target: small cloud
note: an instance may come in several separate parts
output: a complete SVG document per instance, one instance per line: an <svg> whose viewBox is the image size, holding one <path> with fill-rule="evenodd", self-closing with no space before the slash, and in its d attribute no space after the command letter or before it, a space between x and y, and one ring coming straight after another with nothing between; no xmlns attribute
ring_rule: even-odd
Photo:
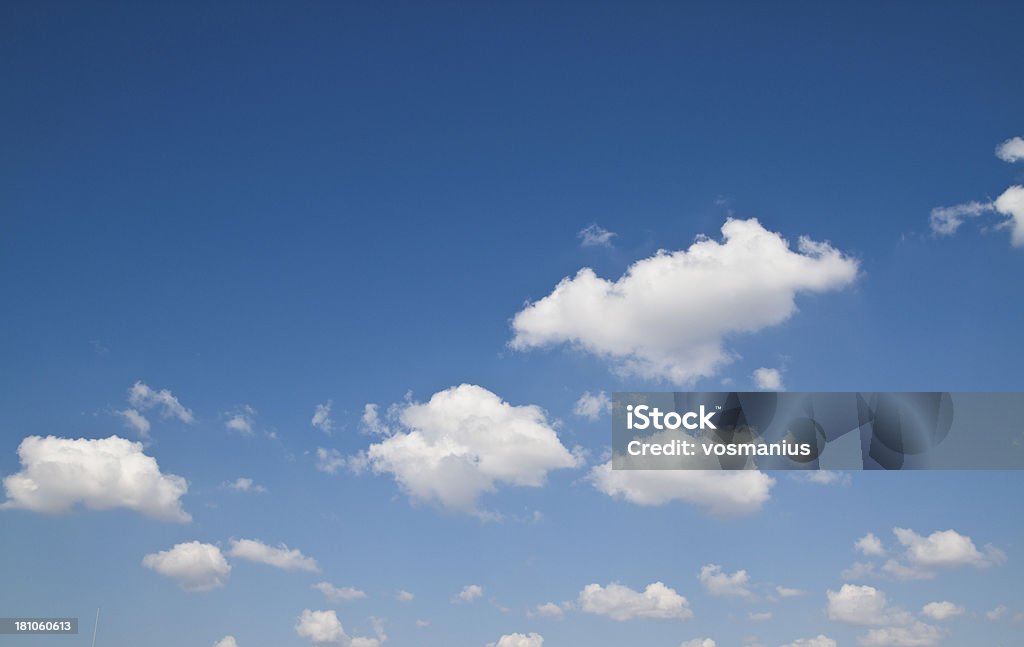
<svg viewBox="0 0 1024 647"><path fill-rule="evenodd" d="M311 420L311 425L316 428L327 434L331 434L334 427L334 423L330 416L332 404L330 400L328 402L316 405L314 413Z"/></svg>
<svg viewBox="0 0 1024 647"><path fill-rule="evenodd" d="M320 591L328 600L337 601L350 601L367 598L367 594L362 590L351 587L337 587L327 581L323 581L313 585L313 588Z"/></svg>
<svg viewBox="0 0 1024 647"><path fill-rule="evenodd" d="M856 550L867 556L885 556L885 550L880 539L872 533L869 533L859 539L853 544Z"/></svg>
<svg viewBox="0 0 1024 647"><path fill-rule="evenodd" d="M482 587L475 584L465 586L453 599L453 602L464 603L470 603L482 597L484 592Z"/></svg>
<svg viewBox="0 0 1024 647"><path fill-rule="evenodd" d="M167 577L177 580L182 589L191 592L202 592L223 586L230 573L231 568L218 547L214 545L193 541L186 543L181 543L168 550L146 555L142 563L144 567L151 569Z"/></svg>
<svg viewBox="0 0 1024 647"><path fill-rule="evenodd" d="M646 619L687 620L693 618L693 613L686 598L680 595L673 589L660 582L649 584L642 592L614 582L604 586L594 583L587 585L579 594L577 604L579 609L586 613L606 616L619 622L640 618Z"/></svg>
<svg viewBox="0 0 1024 647"><path fill-rule="evenodd" d="M776 586L776 591L780 597L784 598L788 598L801 596L806 594L806 592L800 589L783 587L784 586Z"/></svg>
<svg viewBox="0 0 1024 647"><path fill-rule="evenodd" d="M611 239L618 234L616 234L594 223L589 225L578 232L577 237L580 239L582 247L612 247Z"/></svg>
<svg viewBox="0 0 1024 647"><path fill-rule="evenodd" d="M1004 605L1000 605L986 612L985 615L987 619L994 622L1000 620L1005 614L1008 608Z"/></svg>
<svg viewBox="0 0 1024 647"><path fill-rule="evenodd" d="M759 390L776 391L781 391L785 390L781 373L778 369L761 367L757 369L753 372L752 377L756 386Z"/></svg>
<svg viewBox="0 0 1024 647"><path fill-rule="evenodd" d="M967 218L974 218L992 211L994 207L993 203L972 201L965 203L944 207L933 208L930 213L929 220L932 232L937 235L945 236L954 234Z"/></svg>
<svg viewBox="0 0 1024 647"><path fill-rule="evenodd" d="M414 600L414 594L408 591L404 590L399 590L396 594L396 599L401 602L408 602Z"/></svg>
<svg viewBox="0 0 1024 647"><path fill-rule="evenodd" d="M564 617L565 610L569 605L560 605L552 602L548 602L537 606L532 610L527 613L528 617L535 617L558 618Z"/></svg>
<svg viewBox="0 0 1024 647"><path fill-rule="evenodd" d="M345 461L342 455L338 450L334 449L317 448L316 453L316 469L326 473L333 474L344 465Z"/></svg>
<svg viewBox="0 0 1024 647"><path fill-rule="evenodd" d="M189 425L195 421L191 410L182 405L178 399L167 389L155 390L138 380L129 390L129 403L136 409L145 411L154 408L158 409L162 418L175 418Z"/></svg>
<svg viewBox="0 0 1024 647"><path fill-rule="evenodd" d="M415 626L419 628L423 628L427 627L431 625L431 623L429 620L421 619L417 619L415 622Z"/></svg>
<svg viewBox="0 0 1024 647"><path fill-rule="evenodd" d="M932 602L927 604L922 607L922 614L934 620L941 621L963 614L966 609L949 601L942 601L940 602Z"/></svg>
<svg viewBox="0 0 1024 647"><path fill-rule="evenodd" d="M151 426L149 421L137 410L129 408L130 409L121 410L114 412L124 420L126 426L136 431L139 436L143 438L148 438Z"/></svg>
<svg viewBox="0 0 1024 647"><path fill-rule="evenodd" d="M253 432L254 421L256 413L255 409L248 405L242 405L232 412L228 412L224 414L226 418L225 427L230 430L237 432L243 435L251 435Z"/></svg>
<svg viewBox="0 0 1024 647"><path fill-rule="evenodd" d="M752 612L748 614L748 619L752 622L764 622L770 620L774 615L770 612Z"/></svg>
<svg viewBox="0 0 1024 647"><path fill-rule="evenodd" d="M830 470L803 470L792 474L793 479L801 482L818 485L840 485L845 486L851 484L851 478L849 474L842 472Z"/></svg>
<svg viewBox="0 0 1024 647"><path fill-rule="evenodd" d="M575 415L594 421L598 419L604 414L610 412L612 404L611 400L605 391L599 391L597 394L585 391L576 402L573 411Z"/></svg>
<svg viewBox="0 0 1024 647"><path fill-rule="evenodd" d="M875 565L867 562L856 562L841 572L840 578L844 580L855 581L861 581L869 578L875 575Z"/></svg>
<svg viewBox="0 0 1024 647"><path fill-rule="evenodd" d="M1011 163L1024 160L1024 138L1018 137L1008 139L999 145L996 149L996 156L1003 161Z"/></svg>
<svg viewBox="0 0 1024 647"><path fill-rule="evenodd" d="M725 573L720 565L714 564L706 564L701 569L698 576L699 580L710 595L717 596L751 597L752 593L748 587L750 583L749 576L745 570L740 570L731 574Z"/></svg>
<svg viewBox="0 0 1024 647"><path fill-rule="evenodd" d="M364 432L374 435L389 436L393 433L391 427L383 421L377 404L371 403L367 403L364 407L364 411L361 417L361 426ZM388 413L395 413L398 409L391 409Z"/></svg>
<svg viewBox="0 0 1024 647"><path fill-rule="evenodd" d="M234 482L227 482L223 484L223 487L239 492L254 493L264 493L268 490L263 486L256 483L250 478L238 477Z"/></svg>
<svg viewBox="0 0 1024 647"><path fill-rule="evenodd" d="M274 547L257 540L247 539L236 540L232 539L229 555L236 558L243 559L272 566L284 570L299 570L311 572L319 572L319 568L315 559L306 556L296 549L291 549L284 544Z"/></svg>

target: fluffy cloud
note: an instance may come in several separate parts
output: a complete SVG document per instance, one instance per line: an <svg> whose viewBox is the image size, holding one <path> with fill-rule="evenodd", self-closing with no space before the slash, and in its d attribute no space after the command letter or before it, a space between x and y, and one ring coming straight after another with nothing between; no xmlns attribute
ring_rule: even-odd
<svg viewBox="0 0 1024 647"><path fill-rule="evenodd" d="M494 492L499 485L538 487L544 484L548 472L555 469L576 467L578 460L561 443L552 425L541 408L533 405L513 406L486 389L474 385L464 384L434 394L427 403L408 402L397 409L396 418L403 429L370 446L362 459L374 472L391 474L399 485L414 501L433 502L451 510L477 512L478 498L485 493Z"/></svg>
<svg viewBox="0 0 1024 647"><path fill-rule="evenodd" d="M194 420L192 412L181 404L179 400L167 389L155 390L138 380L129 390L129 403L138 410L147 410L156 408L163 418L175 418L187 424L191 424Z"/></svg>
<svg viewBox="0 0 1024 647"><path fill-rule="evenodd" d="M781 373L778 369L761 367L755 370L752 375L756 387L760 390L777 391L781 391L785 390Z"/></svg>
<svg viewBox="0 0 1024 647"><path fill-rule="evenodd" d="M682 386L714 373L734 358L724 346L726 335L751 333L787 320L796 310L795 298L798 294L823 292L847 286L857 277L858 263L826 244L801 237L794 252L782 236L767 230L756 220L728 220L722 227L724 243L701 237L686 250L663 252L636 262L615 282L598 277L590 268L581 269L574 277L563 279L548 296L530 304L513 317L511 348L523 350L567 343L609 360L621 375L667 380Z"/></svg>
<svg viewBox="0 0 1024 647"><path fill-rule="evenodd" d="M408 602L414 600L414 594L408 591L403 590L399 590L396 594L396 599L401 602Z"/></svg>
<svg viewBox="0 0 1024 647"><path fill-rule="evenodd" d="M709 594L716 596L751 597L752 593L749 589L749 576L745 570L740 570L730 574L723 572L721 566L716 564L706 564L699 571L698 578Z"/></svg>
<svg viewBox="0 0 1024 647"><path fill-rule="evenodd" d="M381 623L375 619L372 619L377 636L376 638L360 637L350 637L346 632L335 611L313 611L309 609L305 609L298 618L294 627L296 632L300 637L307 638L315 644L336 644L345 647L378 647L386 641Z"/></svg>
<svg viewBox="0 0 1024 647"><path fill-rule="evenodd" d="M898 540L906 549L906 558L913 564L929 568L950 567L969 565L984 568L1003 561L1006 557L994 547L986 546L984 554L977 549L972 539L953 530L937 531L926 537L920 535L909 529L895 528L893 532Z"/></svg>
<svg viewBox="0 0 1024 647"><path fill-rule="evenodd" d="M316 461L315 466L317 470L327 473L333 474L345 464L345 459L337 449L316 448Z"/></svg>
<svg viewBox="0 0 1024 647"><path fill-rule="evenodd" d="M708 638L700 639L702 638L697 638L692 640L686 641L680 644L680 647L716 647L717 643L712 639Z"/></svg>
<svg viewBox="0 0 1024 647"><path fill-rule="evenodd" d="M581 247L612 247L611 240L616 234L596 224L590 224L578 232L577 236L580 240Z"/></svg>
<svg viewBox="0 0 1024 647"><path fill-rule="evenodd" d="M888 605L886 596L882 591L870 586L844 584L838 592L828 590L826 595L828 600L827 613L830 619L848 624L861 625L904 624L910 616L903 611L891 609Z"/></svg>
<svg viewBox="0 0 1024 647"><path fill-rule="evenodd" d="M953 235L968 218L973 218L992 211L994 205L990 202L981 202L973 201L966 203L943 207L933 208L930 213L930 225L932 232L938 235Z"/></svg>
<svg viewBox="0 0 1024 647"><path fill-rule="evenodd" d="M240 477L235 480L236 481L225 483L224 487L238 492L255 493L264 493L268 490L263 486L256 483L250 478Z"/></svg>
<svg viewBox="0 0 1024 647"><path fill-rule="evenodd" d="M488 647L543 647L544 639L540 634L534 633L525 634L517 633L502 635L496 643L488 643Z"/></svg>
<svg viewBox="0 0 1024 647"><path fill-rule="evenodd" d="M666 470L613 470L610 461L592 468L587 478L596 489L610 496L624 499L635 504L649 506L663 505L673 501L680 501L692 504L713 515L720 516L729 516L753 512L760 509L770 497L770 491L776 480L762 472L750 470L738 471Z"/></svg>
<svg viewBox="0 0 1024 647"><path fill-rule="evenodd" d="M316 405L314 413L311 419L311 425L325 433L329 434L333 431L334 423L330 416L332 406L332 402L330 401L325 403Z"/></svg>
<svg viewBox="0 0 1024 647"><path fill-rule="evenodd" d="M916 621L905 626L884 627L870 630L867 634L858 638L858 643L864 647L927 647L938 644L945 634L940 628Z"/></svg>
<svg viewBox="0 0 1024 647"><path fill-rule="evenodd" d="M193 541L188 543L177 544L169 550L146 555L143 560L143 566L178 581L182 589L193 592L207 591L222 586L230 573L231 568L218 547L214 545Z"/></svg>
<svg viewBox="0 0 1024 647"><path fill-rule="evenodd" d="M1003 215L1008 216L1008 220L1004 221L1003 225L1011 230L1011 242L1013 246L1018 247L1024 246L1024 186L1017 185L1007 188L993 203L996 211Z"/></svg>
<svg viewBox="0 0 1024 647"><path fill-rule="evenodd" d="M243 435L252 435L256 412L254 408L248 405L242 405L232 412L225 413L226 420L225 427L230 430L237 432Z"/></svg>
<svg viewBox="0 0 1024 647"><path fill-rule="evenodd" d="M991 621L999 621L1005 614L1008 608L1004 605L1000 605L984 613L986 618Z"/></svg>
<svg viewBox="0 0 1024 647"><path fill-rule="evenodd" d="M474 584L464 586L462 590L457 594L453 600L455 602L470 603L482 597L484 592L482 586Z"/></svg>
<svg viewBox="0 0 1024 647"><path fill-rule="evenodd" d="M780 647L837 647L837 643L835 640L823 635L815 636L817 637L796 640Z"/></svg>
<svg viewBox="0 0 1024 647"><path fill-rule="evenodd" d="M867 556L884 556L885 550L880 539L872 533L868 534L858 539L854 544L855 549Z"/></svg>
<svg viewBox="0 0 1024 647"><path fill-rule="evenodd" d="M238 647L236 640L233 636L228 635L223 638L215 643L213 647Z"/></svg>
<svg viewBox="0 0 1024 647"><path fill-rule="evenodd" d="M585 391L576 402L573 411L575 415L586 418L592 421L596 421L603 415L611 410L611 400L605 391L600 391L595 394Z"/></svg>
<svg viewBox="0 0 1024 647"><path fill-rule="evenodd" d="M151 427L150 422L138 411L134 409L116 410L116 414L124 420L126 426L136 431L140 437L147 438Z"/></svg>
<svg viewBox="0 0 1024 647"><path fill-rule="evenodd" d="M1024 138L1018 137L1013 137L1001 143L996 150L996 156L1003 161L1011 163L1017 161L1024 160Z"/></svg>
<svg viewBox="0 0 1024 647"><path fill-rule="evenodd" d="M335 601L349 601L366 598L367 594L362 590L351 587L337 587L330 583L323 581L316 584L314 584L312 588L319 590L327 599Z"/></svg>
<svg viewBox="0 0 1024 647"><path fill-rule="evenodd" d="M596 583L587 585L578 595L578 606L583 612L610 617L612 620L623 621L637 618L686 620L692 618L693 614L686 598L659 581L647 586L642 593L617 583L612 583L604 587Z"/></svg>
<svg viewBox="0 0 1024 647"><path fill-rule="evenodd" d="M382 418L378 405L373 403L369 403L364 406L364 411L361 417L361 426L364 432L376 435L388 436L392 434L392 429ZM392 406L388 412L389 417L397 416L399 410L397 406Z"/></svg>
<svg viewBox="0 0 1024 647"><path fill-rule="evenodd" d="M273 547L257 540L246 539L236 540L232 539L229 554L234 557L268 565L284 570L299 570L311 572L320 572L315 559L304 556L298 549L289 549L284 543L277 547Z"/></svg>
<svg viewBox="0 0 1024 647"><path fill-rule="evenodd" d="M156 460L143 453L143 444L113 436L105 439L77 439L31 436L19 443L18 452L22 470L3 479L7 500L0 505L0 509L18 508L47 513L65 513L78 502L91 509L102 510L121 507L132 509L155 519L186 522L192 519L182 508L180 499L189 489L186 480L179 476L161 473Z"/></svg>
<svg viewBox="0 0 1024 647"><path fill-rule="evenodd" d="M964 608L948 601L942 601L940 602L932 602L923 606L922 610L922 614L934 620L940 621L963 614L965 610Z"/></svg>

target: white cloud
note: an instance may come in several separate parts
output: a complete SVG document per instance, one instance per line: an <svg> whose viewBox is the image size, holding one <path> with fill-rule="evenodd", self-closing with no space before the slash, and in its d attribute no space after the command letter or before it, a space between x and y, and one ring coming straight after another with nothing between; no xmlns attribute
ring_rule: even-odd
<svg viewBox="0 0 1024 647"><path fill-rule="evenodd" d="M329 400L328 402L316 405L314 413L311 419L311 425L329 435L334 429L334 423L330 416L332 405L332 401Z"/></svg>
<svg viewBox="0 0 1024 647"><path fill-rule="evenodd" d="M47 513L64 513L79 502L89 509L102 510L124 507L156 519L189 523L191 517L182 508L180 498L189 490L186 480L179 476L161 473L157 461L143 453L143 444L114 436L104 439L70 439L54 437L28 436L19 444L18 453L22 470L5 478L3 482L7 498L1 505L0 509L24 509Z"/></svg>
<svg viewBox="0 0 1024 647"><path fill-rule="evenodd" d="M707 638L697 638L692 640L682 642L679 647L716 647L717 643L713 639Z"/></svg>
<svg viewBox="0 0 1024 647"><path fill-rule="evenodd" d="M699 570L698 579L709 594L717 596L749 597L753 595L749 588L749 576L745 570L740 570L730 574L723 572L722 567L716 564L706 564Z"/></svg>
<svg viewBox="0 0 1024 647"><path fill-rule="evenodd" d="M748 619L752 622L764 622L772 619L773 615L771 612L749 612L748 615Z"/></svg>
<svg viewBox="0 0 1024 647"><path fill-rule="evenodd" d="M927 647L938 644L945 634L940 628L917 621L905 626L884 627L870 630L867 634L858 638L858 643L864 647Z"/></svg>
<svg viewBox="0 0 1024 647"><path fill-rule="evenodd" d="M728 220L722 227L724 243L701 237L686 250L671 252L663 251L634 263L623 276L613 282L599 277L589 268L582 269L573 277L563 279L548 296L530 304L514 316L511 348L523 350L567 343L609 360L621 375L667 380L681 386L714 374L735 355L724 347L725 336L754 332L787 320L796 312L795 298L798 294L823 292L847 286L855 280L859 264L827 244L800 237L795 253L780 235L767 230L756 220Z"/></svg>
<svg viewBox="0 0 1024 647"><path fill-rule="evenodd" d="M474 584L464 586L462 590L457 594L452 602L470 603L482 597L484 592L482 586Z"/></svg>
<svg viewBox="0 0 1024 647"><path fill-rule="evenodd" d="M838 592L828 590L826 595L828 600L827 611L829 619L849 624L860 625L904 624L910 617L905 611L889 608L886 596L881 590L865 585L843 584Z"/></svg>
<svg viewBox="0 0 1024 647"><path fill-rule="evenodd" d="M856 550L867 556L881 556L885 555L885 550L880 539L872 533L869 533L859 539L853 544Z"/></svg>
<svg viewBox="0 0 1024 647"><path fill-rule="evenodd" d="M319 590L328 600L339 601L350 601L367 598L367 594L362 590L351 587L337 587L330 583L324 581L314 584L312 588Z"/></svg>
<svg viewBox="0 0 1024 647"><path fill-rule="evenodd" d="M932 232L938 235L951 235L955 233L967 218L974 218L992 211L994 207L993 203L973 201L946 207L936 207L931 210L929 219Z"/></svg>
<svg viewBox="0 0 1024 647"><path fill-rule="evenodd" d="M115 411L124 421L126 426L136 431L140 437L147 438L151 427L150 422L141 413L134 409L127 409Z"/></svg>
<svg viewBox="0 0 1024 647"><path fill-rule="evenodd" d="M393 432L390 426L381 417L378 404L369 403L364 406L364 411L361 417L361 426L363 430L370 434L386 436L390 436ZM392 407L388 413L391 417L398 414L398 407Z"/></svg>
<svg viewBox="0 0 1024 647"><path fill-rule="evenodd" d="M240 477L235 480L236 481L225 483L224 487L238 492L255 493L264 493L268 490L263 486L255 483L253 479L244 477Z"/></svg>
<svg viewBox="0 0 1024 647"><path fill-rule="evenodd" d="M780 586L776 586L776 591L780 597L784 598L788 598L801 596L806 594L806 591L799 589Z"/></svg>
<svg viewBox="0 0 1024 647"><path fill-rule="evenodd" d="M731 471L683 470L613 470L609 461L591 469L587 479L600 491L610 496L621 498L638 505L655 506L680 501L692 504L713 515L728 516L749 513L759 510L770 497L770 491L776 480L766 474L753 470Z"/></svg>
<svg viewBox="0 0 1024 647"><path fill-rule="evenodd" d="M333 474L345 464L345 460L339 451L335 449L316 448L316 461L315 466L317 470L327 473Z"/></svg>
<svg viewBox="0 0 1024 647"><path fill-rule="evenodd" d="M224 637L220 640L215 643L213 647L239 647L236 640L233 636L229 635Z"/></svg>
<svg viewBox="0 0 1024 647"><path fill-rule="evenodd" d="M1013 137L1001 143L996 149L996 156L1003 161L1011 163L1017 161L1024 160L1024 138L1018 137Z"/></svg>
<svg viewBox="0 0 1024 647"><path fill-rule="evenodd" d="M949 601L942 601L940 602L932 602L923 606L922 610L922 614L934 620L940 621L963 614L966 609Z"/></svg>
<svg viewBox="0 0 1024 647"><path fill-rule="evenodd" d="M600 390L596 395L586 390L576 402L573 411L575 415L586 418L592 421L596 421L604 414L610 412L612 403L606 392Z"/></svg>
<svg viewBox="0 0 1024 647"><path fill-rule="evenodd" d="M611 583L604 587L595 583L587 585L578 595L578 605L581 610L587 613L606 616L617 621L624 621L638 618L686 620L692 618L693 614L687 599L661 582L655 582L647 586L643 592L639 592L617 583Z"/></svg>
<svg viewBox="0 0 1024 647"><path fill-rule="evenodd" d="M833 639L821 634L816 637L796 640L780 647L837 647L837 642Z"/></svg>
<svg viewBox="0 0 1024 647"><path fill-rule="evenodd" d="M304 556L298 549L289 549L286 545L282 544L277 547L270 546L257 540L247 539L236 540L232 539L229 554L234 557L268 565L285 570L299 570L311 572L320 572L315 559Z"/></svg>
<svg viewBox="0 0 1024 647"><path fill-rule="evenodd" d="M930 577L936 569L970 566L985 568L1005 562L1005 553L990 545L985 545L981 551L976 547L972 539L953 530L937 531L926 537L920 535L911 530L902 528L894 528L893 532L899 542L905 549L904 557L908 571L904 574L906 579L915 579L912 574L916 573L924 577ZM891 568L888 563L885 568L894 574L899 574L901 565L894 564Z"/></svg>
<svg viewBox="0 0 1024 647"><path fill-rule="evenodd" d="M421 628L423 628L431 625L431 621L422 619L417 619L415 622L416 627Z"/></svg>
<svg viewBox="0 0 1024 647"><path fill-rule="evenodd" d="M752 375L756 388L760 390L777 391L781 391L785 390L781 373L778 369L762 367L755 370Z"/></svg>
<svg viewBox="0 0 1024 647"><path fill-rule="evenodd" d="M496 643L488 643L488 647L543 647L544 639L540 634L534 633L525 634L517 633L502 635Z"/></svg>
<svg viewBox="0 0 1024 647"><path fill-rule="evenodd" d="M793 480L818 485L838 485L845 486L851 484L851 479L850 475L844 472L831 470L804 470L792 473Z"/></svg>
<svg viewBox="0 0 1024 647"><path fill-rule="evenodd" d="M481 495L496 491L499 485L538 487L544 484L548 472L555 469L576 467L579 461L561 443L552 425L541 408L533 405L513 406L486 389L475 385L463 384L434 394L427 403L409 402L399 407L396 416L404 430L370 446L365 454L365 460L375 473L390 473L402 489L415 501L438 503L446 509L480 513L476 503Z"/></svg>
<svg viewBox="0 0 1024 647"><path fill-rule="evenodd" d="M991 621L997 621L1003 617L1007 611L1007 607L1004 605L1000 605L984 613L987 619Z"/></svg>
<svg viewBox="0 0 1024 647"><path fill-rule="evenodd" d="M372 618L377 638L359 637L350 637L346 632L335 611L331 610L314 611L309 609L304 609L298 618L294 627L296 632L300 637L307 638L315 644L336 644L342 647L378 647L386 641L381 623L376 619Z"/></svg>
<svg viewBox="0 0 1024 647"><path fill-rule="evenodd" d="M533 616L555 618L559 618L563 617L565 613L565 609L560 605L552 602L537 605L533 610L528 613L529 616Z"/></svg>
<svg viewBox="0 0 1024 647"><path fill-rule="evenodd" d="M178 581L181 588L187 591L198 592L206 591L222 586L230 573L231 568L218 547L214 545L194 541L186 543L179 543L168 550L146 555L142 562L143 566Z"/></svg>
<svg viewBox="0 0 1024 647"><path fill-rule="evenodd" d="M396 600L403 602L408 602L414 600L414 594L405 590L399 590L396 594Z"/></svg>
<svg viewBox="0 0 1024 647"><path fill-rule="evenodd" d="M242 405L232 412L225 413L226 420L225 427L230 430L237 432L243 435L252 435L256 412L254 408L248 405Z"/></svg>
<svg viewBox="0 0 1024 647"><path fill-rule="evenodd" d="M129 403L138 410L148 410L154 407L158 409L161 416L165 418L175 418L187 424L191 424L194 420L192 412L181 404L177 398L168 389L155 390L138 380L129 390Z"/></svg>
<svg viewBox="0 0 1024 647"><path fill-rule="evenodd" d="M1001 214L1010 217L1003 224L1011 230L1011 242L1014 247L1024 247L1024 186L1016 185L1008 188L994 201L995 210Z"/></svg>
<svg viewBox="0 0 1024 647"><path fill-rule="evenodd" d="M591 224L578 232L577 237L580 239L582 247L612 247L611 239L618 235L596 224Z"/></svg>

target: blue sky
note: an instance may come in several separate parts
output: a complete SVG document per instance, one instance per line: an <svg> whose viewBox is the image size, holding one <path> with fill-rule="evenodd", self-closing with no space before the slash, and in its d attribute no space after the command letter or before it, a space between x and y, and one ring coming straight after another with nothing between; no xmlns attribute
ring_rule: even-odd
<svg viewBox="0 0 1024 647"><path fill-rule="evenodd" d="M774 369L787 390L1022 390L1024 302L1015 295L1024 257L1012 236L1024 213L1008 199L1024 179L1024 164L995 148L1024 134L1019 3L953 3L745 4L372 5L81 6L16 2L0 9L3 147L0 157L0 366L0 477L25 472L17 450L30 436L139 441L116 450L157 460L156 484L176 474L188 482L177 503L191 522L156 520L150 498L50 514L26 504L0 511L0 615L104 615L98 644L211 645L230 634L241 645L310 645L294 628L303 610L335 610L348 636L380 640L370 619L380 618L387 645L524 645L624 645L676 645L700 637L725 645L785 645L822 635L846 644L1013 644L1024 608L1018 473L853 474L824 485L782 475L720 484L660 483L661 505L642 505L594 476L609 442L607 417L573 413L581 394L633 390L756 388L755 370ZM711 314L676 328L670 307L655 322L609 317L608 286L662 248L688 257L697 236L710 236L708 275L668 274L657 287ZM440 469L424 483L410 485L394 441L455 430L474 452L509 428L539 454L501 471ZM692 617L614 619L588 609L585 586L615 582L638 592L658 581L685 598ZM193 541L217 547L231 568L219 587L192 593L142 559ZM535 343L517 344L517 317L584 267L608 283L584 291L602 317L571 305L530 325ZM288 570L230 554L241 538L300 550L320 571ZM827 597L866 592L885 593L884 622L866 625ZM730 265L726 219L746 224L762 251L750 264ZM721 596L697 576L709 564L748 575ZM979 203L952 232L934 230L933 209ZM895 527L955 551L942 565L911 557L918 542ZM312 585L324 581L367 594L352 601L329 600ZM96 504L109 491L65 477L66 490ZM923 605L941 600L963 608L943 621L920 614ZM467 432L465 411L480 406L494 426ZM579 233L592 224L615 234L603 244L584 245ZM710 363L690 359L695 338L722 352ZM872 532L885 555L863 555L853 543ZM331 433L311 425L316 406L330 403ZM371 433L362 417L373 402L388 433ZM848 269L812 286L828 258ZM548 602L566 606L560 619L527 612ZM267 490L240 492L224 486L243 476ZM145 435L117 412L131 409L148 420ZM673 358L665 371L634 361L642 355ZM875 574L842 577L853 562L874 563ZM706 492L735 514L714 514L696 492ZM468 584L482 587L480 599L452 603ZM777 585L805 592L772 601ZM171 398L192 414L190 423L167 406ZM32 644L71 644L71 639L36 638ZM129 402L134 384L152 389Z"/></svg>

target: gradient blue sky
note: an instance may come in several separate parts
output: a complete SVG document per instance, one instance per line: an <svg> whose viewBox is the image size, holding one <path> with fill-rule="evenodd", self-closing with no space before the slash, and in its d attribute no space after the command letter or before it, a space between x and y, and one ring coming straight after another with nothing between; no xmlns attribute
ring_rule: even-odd
<svg viewBox="0 0 1024 647"><path fill-rule="evenodd" d="M755 368L779 368L789 390L1022 390L1024 301L1018 295L1024 256L991 214L965 224L954 236L934 236L928 225L932 208L994 198L1024 178L1024 163L1008 164L992 154L999 142L1024 134L1021 3L642 3L559 4L353 3L94 6L17 2L0 7L0 119L4 132L0 169L0 476L19 472L18 446L26 436L140 439L117 415L135 382L170 391L196 415L193 425L154 416L145 449L165 473L187 478L189 524L164 523L125 509L46 515L24 510L0 510L0 615L91 615L103 607L99 645L210 645L229 633L242 645L306 645L292 627L302 609L336 609L349 634L371 636L370 616L383 618L389 646L481 646L513 632L538 632L547 645L676 645L709 636L720 645L778 645L823 634L851 646L870 629L828 619L826 590L839 591L857 539L870 531L895 550L894 526L926 535L949 528L1006 553L1002 566L944 569L932 580L868 579L896 606L915 613L927 602L949 599L966 609L945 623L945 645L1012 645L1021 630L1024 526L1017 473L858 474L827 487L777 475L768 500L755 511L721 520L685 502L643 507L602 493L586 478L609 442L607 417L592 421L572 413L582 392L671 389L665 380L619 375L606 359L562 345L540 350L510 350L514 315L584 266L611 280L658 249L685 250L699 234L718 239L726 217L757 218L769 231L824 240L860 264L857 280L824 294L797 296L798 312L780 325L725 339L737 359L694 386L752 388ZM365 403L418 402L459 383L479 384L512 404L542 406L564 445L589 450L586 466L552 471L543 487L501 487L481 501L500 523L410 500L390 476L315 469L318 447L353 457L380 439L359 429ZM320 562L319 576L236 560L225 587L191 594L141 564L144 556L193 539L226 547L232 537L286 543ZM536 604L574 600L586 584L615 581L638 590L660 580L690 600L692 620L615 620L573 609L562 620L526 616ZM707 563L748 572L759 600L711 596L696 578ZM366 590L362 601L330 603L310 585L322 580ZM615 233L611 246L581 247L577 232L593 222ZM225 429L225 420L245 404L256 411L251 435ZM332 401L331 435L310 426L315 406ZM466 584L480 584L486 595L470 605L450 601ZM221 486L250 476L269 491L239 494ZM807 595L771 602L763 599L775 585L803 589ZM37 645L86 644L80 639L34 638ZM393 599L398 588L416 594L410 603ZM747 614L764 611L773 619L750 623ZM984 612L1009 607L996 622Z"/></svg>

